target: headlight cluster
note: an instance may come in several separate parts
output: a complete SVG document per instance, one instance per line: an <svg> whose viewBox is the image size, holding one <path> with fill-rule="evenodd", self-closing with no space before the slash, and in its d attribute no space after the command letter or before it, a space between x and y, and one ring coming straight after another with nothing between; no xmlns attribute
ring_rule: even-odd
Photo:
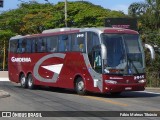
<svg viewBox="0 0 160 120"><path fill-rule="evenodd" d="M145 83L146 81L146 79L141 79L143 80L139 80L138 83Z"/></svg>

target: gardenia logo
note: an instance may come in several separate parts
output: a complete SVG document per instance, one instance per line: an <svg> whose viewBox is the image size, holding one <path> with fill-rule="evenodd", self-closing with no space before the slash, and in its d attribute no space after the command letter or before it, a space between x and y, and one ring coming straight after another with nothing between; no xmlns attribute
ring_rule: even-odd
<svg viewBox="0 0 160 120"><path fill-rule="evenodd" d="M11 60L13 62L31 62L31 58L18 58L12 57Z"/></svg>

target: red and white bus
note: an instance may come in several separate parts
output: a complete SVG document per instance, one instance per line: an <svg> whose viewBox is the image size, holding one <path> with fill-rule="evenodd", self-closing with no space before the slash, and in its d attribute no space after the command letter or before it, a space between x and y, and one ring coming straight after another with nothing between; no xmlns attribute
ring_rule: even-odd
<svg viewBox="0 0 160 120"><path fill-rule="evenodd" d="M41 34L38 34L22 36L19 35L11 38L9 44L9 55L8 59L9 79L14 82L21 83L21 86L25 88L33 89L35 85L49 86L54 87L67 88L76 90L78 94L83 94L87 91L104 93L119 94L124 91L140 91L145 89L146 79L145 72L144 53L140 38L138 32L131 30L127 29L115 28L57 28L57 29L44 30Z"/></svg>

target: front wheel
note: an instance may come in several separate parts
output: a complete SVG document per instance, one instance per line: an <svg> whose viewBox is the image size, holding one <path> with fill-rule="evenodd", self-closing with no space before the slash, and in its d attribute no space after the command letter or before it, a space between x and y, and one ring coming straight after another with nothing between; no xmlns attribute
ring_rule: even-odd
<svg viewBox="0 0 160 120"><path fill-rule="evenodd" d="M22 88L27 88L27 80L24 74L21 74L20 79L20 83Z"/></svg>
<svg viewBox="0 0 160 120"><path fill-rule="evenodd" d="M32 74L29 74L28 77L28 88L30 89L34 89L35 85L34 87L34 82L32 76Z"/></svg>
<svg viewBox="0 0 160 120"><path fill-rule="evenodd" d="M83 79L79 77L76 81L75 85L75 89L77 93L77 94L81 95L85 95L86 94L85 85Z"/></svg>

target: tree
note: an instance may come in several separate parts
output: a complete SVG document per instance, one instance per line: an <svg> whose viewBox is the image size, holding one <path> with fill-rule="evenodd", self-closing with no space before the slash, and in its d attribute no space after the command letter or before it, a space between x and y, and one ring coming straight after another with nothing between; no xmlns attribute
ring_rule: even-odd
<svg viewBox="0 0 160 120"><path fill-rule="evenodd" d="M155 45L159 47L160 45L160 0L145 0L145 2L137 3L133 3L129 6L128 11L130 16L135 17L139 18L138 19L139 30L143 39L144 42L152 45L155 46ZM147 51L146 54L146 62L147 68L146 68L148 84L150 86L157 87L155 86L160 86L160 51L159 53L157 48L156 52L156 58L154 62L154 63L150 61L150 56Z"/></svg>
<svg viewBox="0 0 160 120"><path fill-rule="evenodd" d="M128 14L132 16L133 17L135 17L140 16L140 15L145 13L146 12L147 4L145 3L141 3L143 2L139 3L135 2L136 3L132 3L129 7L128 10Z"/></svg>
<svg viewBox="0 0 160 120"><path fill-rule="evenodd" d="M10 37L18 34L22 35L31 34L41 33L43 30L56 28L65 27L64 16L64 2L60 2L56 5L48 3L46 4L42 4L35 2L30 2L26 3L27 2L20 4L18 8L13 10L6 11L1 14L0 15L0 43L2 47L0 49L1 53L0 54L0 58L4 58L3 56L4 50L3 52L4 46L4 40L5 42L5 52L8 48L8 41ZM68 2L68 17L67 21L69 27L97 27L104 26L104 19L107 17L125 17L125 14L120 11L112 11L108 9L105 9L100 6L95 5L89 2L79 1L75 2ZM2 69L2 61L0 61L0 66Z"/></svg>
<svg viewBox="0 0 160 120"><path fill-rule="evenodd" d="M0 30L0 46L1 44L0 49L0 70L6 70L7 68L7 54L8 52L7 53L8 47L8 42L10 38L11 37L15 35L16 34L8 30Z"/></svg>
<svg viewBox="0 0 160 120"><path fill-rule="evenodd" d="M135 17L144 17L140 20L144 20L141 22L148 26L145 27L149 27L151 29L158 29L160 25L160 0L145 0L145 2L133 3L129 6L128 11L129 15Z"/></svg>
<svg viewBox="0 0 160 120"><path fill-rule="evenodd" d="M1 14L0 17L0 29L5 30L7 29L12 31L18 34L27 34L40 33L45 29L57 28L61 27L65 27L64 16L64 2L59 2L59 3L55 5L47 3L48 4L42 4L35 2L30 2L26 3L22 3L17 9L8 11ZM67 20L68 24L68 27L99 27L104 26L104 19L107 17L121 17L125 16L125 14L119 11L112 11L108 9L105 9L100 6L95 5L89 2L79 1L75 2L68 2L68 16Z"/></svg>

